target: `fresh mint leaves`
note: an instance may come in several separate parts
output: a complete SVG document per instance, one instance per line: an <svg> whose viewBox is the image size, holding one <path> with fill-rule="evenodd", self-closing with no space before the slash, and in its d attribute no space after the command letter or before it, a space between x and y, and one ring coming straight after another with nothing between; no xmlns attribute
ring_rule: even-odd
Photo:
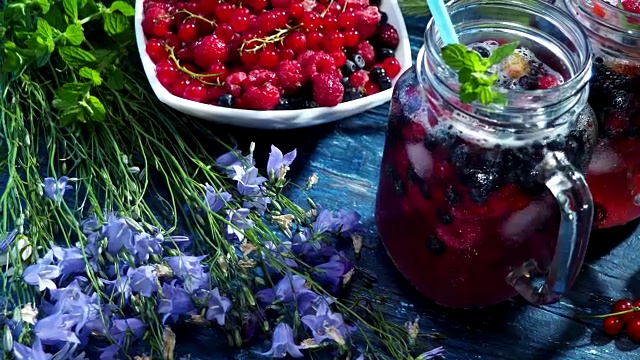
<svg viewBox="0 0 640 360"><path fill-rule="evenodd" d="M459 44L449 44L442 48L442 57L446 65L458 73L458 79L460 83L460 88L459 92L461 101L465 103L470 103L476 100L485 105L493 103L505 103L506 99L502 94L493 90L492 88L498 78L498 74L492 74L488 71L493 65L497 64L513 53L520 42L513 42L501 46L494 50L489 58L483 58L478 52L468 49L465 45Z"/></svg>

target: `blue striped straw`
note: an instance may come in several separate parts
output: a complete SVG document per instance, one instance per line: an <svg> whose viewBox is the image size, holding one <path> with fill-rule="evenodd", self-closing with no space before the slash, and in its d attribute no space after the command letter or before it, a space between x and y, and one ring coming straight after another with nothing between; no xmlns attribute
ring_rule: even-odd
<svg viewBox="0 0 640 360"><path fill-rule="evenodd" d="M455 44L459 43L458 38L444 2L444 0L426 0L433 19L437 28L444 45Z"/></svg>

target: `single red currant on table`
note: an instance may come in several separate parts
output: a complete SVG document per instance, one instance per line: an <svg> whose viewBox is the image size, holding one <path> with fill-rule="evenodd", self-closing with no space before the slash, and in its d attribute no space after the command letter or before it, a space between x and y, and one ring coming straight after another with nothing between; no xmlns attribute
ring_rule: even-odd
<svg viewBox="0 0 640 360"><path fill-rule="evenodd" d="M290 110L321 106L329 107L387 90L402 70L401 64L395 57L395 50L400 41L397 29L387 22L388 16L379 10L378 1L362 0L335 1L329 0L254 0L223 2L200 0L147 0L142 26L147 39L146 50L149 57L156 65L156 76L159 82L174 95L190 100L218 106L257 110ZM541 87L553 85L543 80Z"/></svg>

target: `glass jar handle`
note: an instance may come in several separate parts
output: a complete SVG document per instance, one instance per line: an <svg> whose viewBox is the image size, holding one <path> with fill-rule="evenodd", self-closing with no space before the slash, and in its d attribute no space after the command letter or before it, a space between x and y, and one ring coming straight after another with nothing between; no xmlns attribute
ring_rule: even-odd
<svg viewBox="0 0 640 360"><path fill-rule="evenodd" d="M564 153L560 152L547 152L538 167L542 179L555 197L559 205L561 218L557 243L554 257L548 272L541 270L535 260L530 260L510 273L507 280L525 299L532 303L541 305L555 303L563 296L577 276L583 262L590 234L593 218L593 202L592 197L583 175L569 162Z"/></svg>

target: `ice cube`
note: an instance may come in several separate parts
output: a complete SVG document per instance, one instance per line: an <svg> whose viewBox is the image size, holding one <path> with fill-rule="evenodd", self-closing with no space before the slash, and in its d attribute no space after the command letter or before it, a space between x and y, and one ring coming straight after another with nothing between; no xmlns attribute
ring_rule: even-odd
<svg viewBox="0 0 640 360"><path fill-rule="evenodd" d="M433 160L431 155L421 142L416 144L407 144L406 147L408 157L416 172L420 177L425 178L430 177L433 171Z"/></svg>
<svg viewBox="0 0 640 360"><path fill-rule="evenodd" d="M539 200L537 201L533 201L525 208L514 213L504 222L501 230L504 237L513 241L518 242L524 240L534 231L536 227L541 226L549 218L550 212L547 202L543 200Z"/></svg>
<svg viewBox="0 0 640 360"><path fill-rule="evenodd" d="M594 174L602 174L621 170L618 168L624 166L623 159L612 149L604 143L600 142L595 148L592 157L591 161L588 167L588 172Z"/></svg>

